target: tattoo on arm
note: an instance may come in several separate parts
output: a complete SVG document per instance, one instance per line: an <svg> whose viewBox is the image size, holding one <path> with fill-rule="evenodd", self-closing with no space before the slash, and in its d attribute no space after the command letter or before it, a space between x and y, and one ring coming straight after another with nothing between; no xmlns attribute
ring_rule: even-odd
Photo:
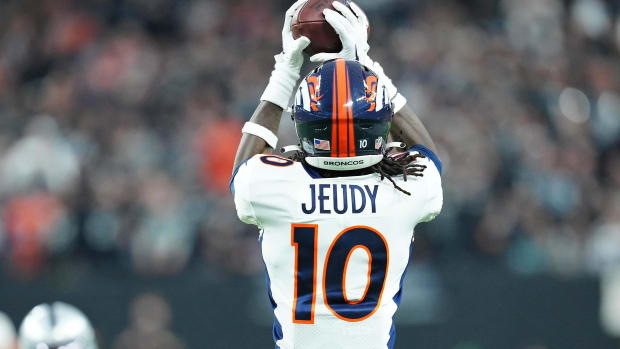
<svg viewBox="0 0 620 349"><path fill-rule="evenodd" d="M233 171L245 160L257 154L271 154L273 150L263 139L249 134L243 134L237 152L235 159ZM283 111L280 107L270 102L262 101L255 111L250 121L263 126L270 130L275 134L277 134Z"/></svg>
<svg viewBox="0 0 620 349"><path fill-rule="evenodd" d="M427 130L417 115L408 105L403 108L395 115L393 120L390 133L394 141L407 143L405 144L410 147L414 145L423 145L425 146L435 153L437 153L436 146Z"/></svg>

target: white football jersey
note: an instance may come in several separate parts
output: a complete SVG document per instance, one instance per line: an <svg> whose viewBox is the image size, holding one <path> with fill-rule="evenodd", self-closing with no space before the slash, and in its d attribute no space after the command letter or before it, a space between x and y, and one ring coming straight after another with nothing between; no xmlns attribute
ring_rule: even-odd
<svg viewBox="0 0 620 349"><path fill-rule="evenodd" d="M276 348L289 349L379 349L392 348L395 336L393 318L400 301L402 281L412 248L414 227L420 222L431 221L440 211L443 203L440 173L440 164L433 153L429 158L418 159L417 163L427 166L423 177L408 176L405 182L402 175L393 178L400 187L409 192L411 197L396 189L390 181L377 174L336 178L322 178L311 168L284 158L272 155L256 155L241 165L234 176L231 185L239 218L244 222L259 227L262 254L266 267L269 295L274 311L274 337Z"/></svg>

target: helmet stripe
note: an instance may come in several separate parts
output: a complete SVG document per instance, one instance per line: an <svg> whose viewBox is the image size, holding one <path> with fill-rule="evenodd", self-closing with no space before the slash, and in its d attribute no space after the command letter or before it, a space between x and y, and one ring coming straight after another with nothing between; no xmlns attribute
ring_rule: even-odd
<svg viewBox="0 0 620 349"><path fill-rule="evenodd" d="M338 157L348 157L348 133L347 129L348 109L348 102L347 98L350 94L348 92L348 87L346 75L346 62L343 58L336 61L336 73L337 95L337 113L338 135Z"/></svg>
<svg viewBox="0 0 620 349"><path fill-rule="evenodd" d="M331 157L338 157L338 117L337 119L338 113L337 91L336 76L336 69L333 72L333 85L332 89L333 93L332 100L332 128L331 151Z"/></svg>
<svg viewBox="0 0 620 349"><path fill-rule="evenodd" d="M349 147L348 156L351 157L356 156L355 151L355 143L354 130L353 119L352 102L351 89L348 68L346 72L347 92L347 104L346 102L347 110L347 116L348 138L349 142L348 147Z"/></svg>

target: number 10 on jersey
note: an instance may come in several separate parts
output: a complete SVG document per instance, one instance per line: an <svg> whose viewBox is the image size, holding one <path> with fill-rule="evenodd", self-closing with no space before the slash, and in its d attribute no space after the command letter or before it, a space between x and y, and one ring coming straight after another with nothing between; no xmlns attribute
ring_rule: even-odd
<svg viewBox="0 0 620 349"><path fill-rule="evenodd" d="M372 228L364 226L355 226L346 229L339 233L330 246L325 257L322 282L323 297L325 305L337 317L346 321L361 321L371 316L377 309L380 303L384 287L389 261L389 250L385 238L377 231ZM293 224L291 231L291 244L295 249L295 272L293 310L293 323L313 324L316 298L318 225ZM348 263L353 252L358 249L362 249L368 254L368 270L366 288L361 298L355 301L347 299L345 286Z"/></svg>

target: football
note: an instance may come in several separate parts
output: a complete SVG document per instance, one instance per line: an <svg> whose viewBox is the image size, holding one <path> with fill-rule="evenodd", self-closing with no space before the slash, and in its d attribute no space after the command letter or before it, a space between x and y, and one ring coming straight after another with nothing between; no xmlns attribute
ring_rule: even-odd
<svg viewBox="0 0 620 349"><path fill-rule="evenodd" d="M342 44L337 34L332 27L326 20L322 11L327 8L339 12L332 6L333 0L310 0L301 7L294 17L291 23L291 30L295 39L301 36L306 36L311 40L311 44L306 48L305 52L310 55L322 52L333 53L342 51ZM349 6L349 0L336 0L348 6Z"/></svg>

